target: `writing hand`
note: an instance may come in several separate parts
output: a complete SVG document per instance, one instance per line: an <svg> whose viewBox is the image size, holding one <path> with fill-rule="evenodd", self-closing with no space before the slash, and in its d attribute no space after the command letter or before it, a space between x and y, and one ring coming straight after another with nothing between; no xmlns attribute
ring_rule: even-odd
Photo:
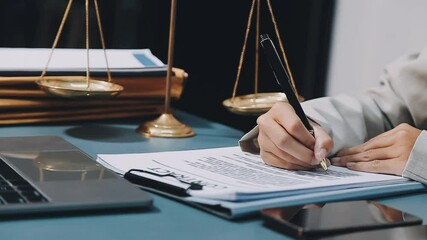
<svg viewBox="0 0 427 240"><path fill-rule="evenodd" d="M268 112L262 115L256 120L259 128L258 142L260 147L260 154L263 160L268 164L273 166L287 169L302 170L312 169L318 167L320 160L325 157L331 151L333 144L331 137L317 124L313 124L316 139L309 133L291 106L287 103L280 102L275 104Z"/></svg>
<svg viewBox="0 0 427 240"><path fill-rule="evenodd" d="M401 175L417 138L422 131L407 124L401 124L391 130L381 134L360 145L353 147L344 149L338 152L337 156L331 159L333 165L344 166L348 167L350 169L368 172L394 174L395 175Z"/></svg>

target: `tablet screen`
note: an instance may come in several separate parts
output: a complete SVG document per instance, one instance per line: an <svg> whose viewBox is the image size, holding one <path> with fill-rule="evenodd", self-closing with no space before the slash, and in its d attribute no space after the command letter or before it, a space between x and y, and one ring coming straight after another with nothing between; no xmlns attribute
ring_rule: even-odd
<svg viewBox="0 0 427 240"><path fill-rule="evenodd" d="M315 204L300 206L278 208L264 209L261 211L265 225L281 232L295 237L320 236L330 235L365 230L407 225L414 225L422 223L422 219L410 214L377 202L369 201L348 201L346 202L340 202L321 204Z"/></svg>

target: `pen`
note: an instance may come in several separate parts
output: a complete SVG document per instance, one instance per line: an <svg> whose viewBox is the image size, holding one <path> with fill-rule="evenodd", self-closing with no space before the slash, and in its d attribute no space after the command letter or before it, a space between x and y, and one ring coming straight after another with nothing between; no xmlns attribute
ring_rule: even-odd
<svg viewBox="0 0 427 240"><path fill-rule="evenodd" d="M314 130L304 112L297 98L294 90L292 84L291 86L289 75L284 67L275 47L272 41L267 34L261 34L260 37L260 43L263 49L274 75L277 82L282 89L286 96L289 103L293 108L305 127L310 133L314 138ZM326 171L327 169L326 159L322 158L320 162L320 166Z"/></svg>

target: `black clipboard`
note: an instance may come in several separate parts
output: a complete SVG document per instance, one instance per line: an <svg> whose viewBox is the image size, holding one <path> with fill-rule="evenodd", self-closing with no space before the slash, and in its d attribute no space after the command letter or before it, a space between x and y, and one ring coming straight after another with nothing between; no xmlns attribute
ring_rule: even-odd
<svg viewBox="0 0 427 240"><path fill-rule="evenodd" d="M195 190L200 190L204 187L196 183L181 181L183 180L178 179L173 175L168 174L164 175L157 174L152 172L139 169L131 169L123 175L125 179L145 190L176 200L185 204L205 211L229 220L235 219L231 210L220 205L213 205L197 203L186 199L190 195L186 192L190 189ZM187 187L181 187L161 182L140 175L134 174L139 172L150 174L162 177L173 177L179 181L188 185ZM253 215L257 215L259 213L255 213L249 214L246 217Z"/></svg>

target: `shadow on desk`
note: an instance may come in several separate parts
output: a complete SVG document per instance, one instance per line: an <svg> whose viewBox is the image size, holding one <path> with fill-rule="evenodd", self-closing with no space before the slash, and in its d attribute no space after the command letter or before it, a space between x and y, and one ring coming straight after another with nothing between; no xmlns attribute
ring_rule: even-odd
<svg viewBox="0 0 427 240"><path fill-rule="evenodd" d="M51 219L79 217L97 216L112 215L135 214L139 214L158 213L161 211L154 206L149 206L151 207L146 207L114 209L108 209L86 210L80 210L57 212L47 212L41 213L23 214L19 214L14 213L13 215L5 215L0 217L0 222L5 221L18 221L32 219Z"/></svg>
<svg viewBox="0 0 427 240"><path fill-rule="evenodd" d="M91 123L84 123L66 130L66 134L75 138L102 142L121 143L143 142L149 139L135 132L139 125L154 119L154 118L149 119L145 118L138 121L134 119L113 120L103 121L98 121ZM233 138L238 139L244 134L242 132L219 123L212 122L203 118L180 111L175 111L174 115L178 120L194 129L196 133L196 136L209 137Z"/></svg>
<svg viewBox="0 0 427 240"><path fill-rule="evenodd" d="M239 223L259 221L261 217L260 211L249 214L245 216L241 216L237 218L232 218L228 217L230 214L227 209L225 209L220 206L216 206L200 204L191 201L187 201L183 198L177 195L145 186L142 186L141 189L145 190L151 194L163 197L177 203L182 207L190 207L199 210L201 213L214 216L215 217L227 221Z"/></svg>
<svg viewBox="0 0 427 240"><path fill-rule="evenodd" d="M111 126L99 124L93 123L95 124L84 124L80 126L71 128L66 130L66 134L73 137L81 139L89 140L93 140L105 142L139 142L147 140L142 136L136 133L135 129L131 129L123 127L115 126Z"/></svg>

